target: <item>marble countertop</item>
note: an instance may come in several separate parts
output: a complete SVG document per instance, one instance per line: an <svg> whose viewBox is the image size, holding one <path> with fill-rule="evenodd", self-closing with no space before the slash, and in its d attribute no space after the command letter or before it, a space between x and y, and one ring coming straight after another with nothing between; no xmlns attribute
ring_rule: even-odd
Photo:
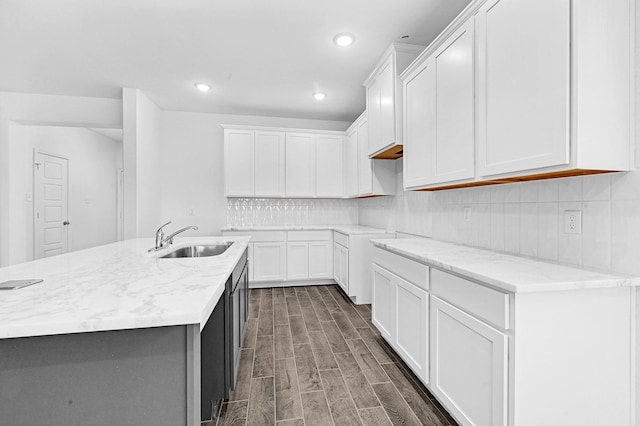
<svg viewBox="0 0 640 426"><path fill-rule="evenodd" d="M271 225L239 226L232 226L220 229L224 232L253 231L282 231L313 230L330 230L339 232L347 235L368 234L393 234L393 232L389 232L383 229L369 227L358 225L339 225L327 224L325 225Z"/></svg>
<svg viewBox="0 0 640 426"><path fill-rule="evenodd" d="M640 285L640 278L634 277L617 276L511 255L422 238L410 239L383 239L371 240L374 245L445 271L450 271L507 292L524 293L574 290L578 289L615 287Z"/></svg>
<svg viewBox="0 0 640 426"><path fill-rule="evenodd" d="M0 282L16 279L41 278L44 282L17 290L0 290L0 338L10 338L192 324L200 324L201 330L224 291L226 282L247 247L249 237L177 237L172 247L153 254L146 251L155 244L152 238L133 239L12 266L0 268ZM218 256L194 258L158 259L165 253L181 246L193 243L203 244L234 240L233 245L224 253Z"/></svg>

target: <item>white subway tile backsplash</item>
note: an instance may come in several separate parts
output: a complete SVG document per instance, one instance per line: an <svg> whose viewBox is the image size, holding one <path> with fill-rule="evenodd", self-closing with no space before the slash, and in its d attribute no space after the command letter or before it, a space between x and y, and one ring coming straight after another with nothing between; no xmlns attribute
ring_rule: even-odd
<svg viewBox="0 0 640 426"><path fill-rule="evenodd" d="M553 202L558 201L559 193L559 189L558 180L554 179L550 179L546 180L538 181L538 202Z"/></svg>
<svg viewBox="0 0 640 426"><path fill-rule="evenodd" d="M507 203L516 203L520 201L520 189L522 185L518 183L511 184L507 184L503 185L505 192L505 197L504 201Z"/></svg>
<svg viewBox="0 0 640 426"><path fill-rule="evenodd" d="M611 204L611 256L612 270L619 273L623 273L635 275L640 275L640 200L614 200Z"/></svg>
<svg viewBox="0 0 640 426"><path fill-rule="evenodd" d="M583 182L582 193L582 200L589 201L602 201L611 199L611 176L608 174L600 174L596 175L591 175L582 177Z"/></svg>
<svg viewBox="0 0 640 426"><path fill-rule="evenodd" d="M583 203L582 216L582 265L588 268L606 271L610 271L611 265L611 204L607 201L591 201Z"/></svg>
<svg viewBox="0 0 640 426"><path fill-rule="evenodd" d="M491 204L478 204L477 214L478 242L478 246L484 248L491 249Z"/></svg>
<svg viewBox="0 0 640 426"><path fill-rule="evenodd" d="M548 260L557 261L558 259L558 203L550 202L538 203L538 242L537 257Z"/></svg>
<svg viewBox="0 0 640 426"><path fill-rule="evenodd" d="M583 177L572 177L568 178L558 179L558 200L562 202L571 201L578 201L582 200L583 182Z"/></svg>
<svg viewBox="0 0 640 426"><path fill-rule="evenodd" d="M491 204L491 244L490 246L492 250L501 251L505 251L505 204Z"/></svg>
<svg viewBox="0 0 640 426"><path fill-rule="evenodd" d="M512 253L520 253L520 205L517 203L505 203L505 246L504 251Z"/></svg>
<svg viewBox="0 0 640 426"><path fill-rule="evenodd" d="M636 171L637 172L619 173L613 174L611 177L611 200L635 200L640 199L640 172Z"/></svg>
<svg viewBox="0 0 640 426"><path fill-rule="evenodd" d="M518 185L521 185L520 190L520 202L538 202L538 182L523 182Z"/></svg>
<svg viewBox="0 0 640 426"><path fill-rule="evenodd" d="M538 203L520 203L520 254L525 256L536 257L538 253L537 250L538 246L537 242L538 226Z"/></svg>

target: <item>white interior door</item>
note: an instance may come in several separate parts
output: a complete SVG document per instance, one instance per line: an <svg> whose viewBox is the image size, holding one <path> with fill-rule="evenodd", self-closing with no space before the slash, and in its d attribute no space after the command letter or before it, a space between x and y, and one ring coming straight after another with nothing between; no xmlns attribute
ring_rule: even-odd
<svg viewBox="0 0 640 426"><path fill-rule="evenodd" d="M34 258L38 259L68 252L68 230L69 226L68 215L68 159L61 157L40 152L35 152L34 159L34 195Z"/></svg>

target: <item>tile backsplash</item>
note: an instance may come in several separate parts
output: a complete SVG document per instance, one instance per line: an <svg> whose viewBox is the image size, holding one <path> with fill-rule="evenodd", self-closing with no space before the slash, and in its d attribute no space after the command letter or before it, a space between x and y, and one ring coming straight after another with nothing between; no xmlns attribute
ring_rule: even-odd
<svg viewBox="0 0 640 426"><path fill-rule="evenodd" d="M380 199L365 199L359 201L360 224L426 236L445 241L564 263L601 271L640 275L640 172L628 172L596 175L433 192L405 192L399 189L397 196ZM582 234L572 234L564 232L564 218L566 210L576 210L582 213ZM402 164L398 162L398 180L402 179Z"/></svg>
<svg viewBox="0 0 640 426"><path fill-rule="evenodd" d="M356 200L290 199L244 198L228 198L227 203L227 226L290 225L348 224L358 224L358 205Z"/></svg>

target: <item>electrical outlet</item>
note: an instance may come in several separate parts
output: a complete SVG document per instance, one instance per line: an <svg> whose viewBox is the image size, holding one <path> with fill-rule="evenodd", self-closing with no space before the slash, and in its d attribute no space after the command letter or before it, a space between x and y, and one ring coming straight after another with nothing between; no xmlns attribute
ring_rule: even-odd
<svg viewBox="0 0 640 426"><path fill-rule="evenodd" d="M564 234L581 234L582 230L582 212L578 210L565 210L564 213Z"/></svg>

